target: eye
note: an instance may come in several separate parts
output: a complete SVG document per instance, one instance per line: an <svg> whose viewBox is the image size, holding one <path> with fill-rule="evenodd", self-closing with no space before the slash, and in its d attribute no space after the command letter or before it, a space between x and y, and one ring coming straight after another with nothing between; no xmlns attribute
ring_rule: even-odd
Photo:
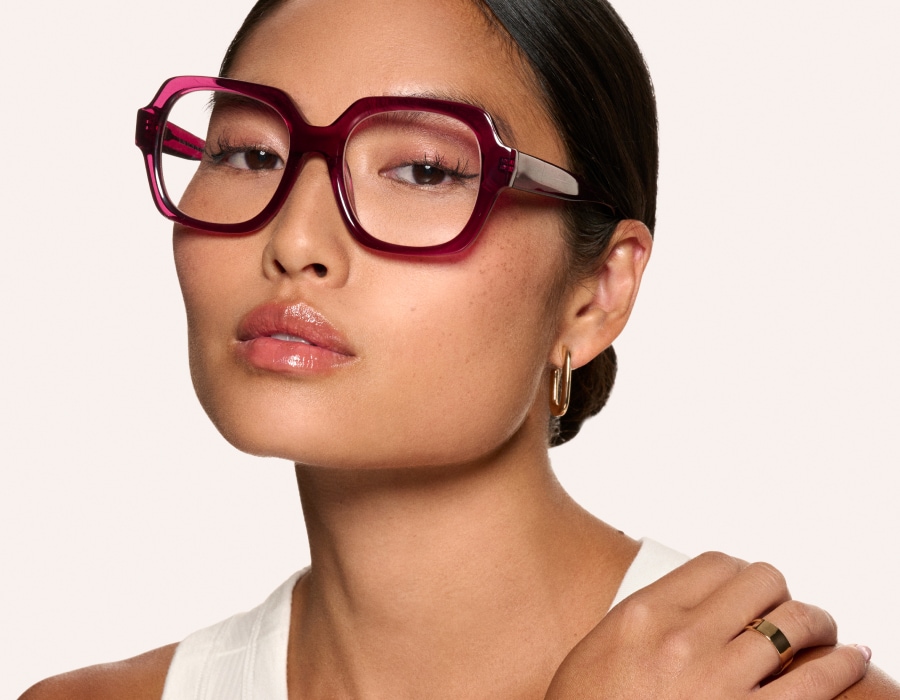
<svg viewBox="0 0 900 700"><path fill-rule="evenodd" d="M266 170L281 170L284 166L284 161L275 153L260 149L247 149L245 150L235 150L230 153L224 152L212 157L218 161L240 170L249 170L253 171Z"/></svg>
<svg viewBox="0 0 900 700"><path fill-rule="evenodd" d="M398 182L408 184L418 188L446 188L466 184L467 181L479 179L479 173L469 172L468 162L457 161L456 167L449 167L443 158L426 158L382 170L381 174Z"/></svg>
<svg viewBox="0 0 900 700"><path fill-rule="evenodd" d="M395 178L419 186L432 186L441 184L450 176L446 171L434 165L426 163L417 163L399 167L392 170L392 173Z"/></svg>
<svg viewBox="0 0 900 700"><path fill-rule="evenodd" d="M226 166L241 171L269 171L280 170L284 168L284 160L274 151L259 146L232 146L220 140L217 151L210 150L207 154L208 162L215 166Z"/></svg>

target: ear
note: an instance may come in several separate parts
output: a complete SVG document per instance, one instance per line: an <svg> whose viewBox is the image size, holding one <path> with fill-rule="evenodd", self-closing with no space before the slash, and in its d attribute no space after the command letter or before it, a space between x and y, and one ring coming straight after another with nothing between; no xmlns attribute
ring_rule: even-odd
<svg viewBox="0 0 900 700"><path fill-rule="evenodd" d="M646 226L637 220L626 220L619 223L608 246L605 255L596 271L585 279L572 283L562 303L558 338L550 360L553 365L562 366L564 358L564 347L570 351L573 369L585 365L610 346L625 326L634 304L643 274L652 249L652 237Z"/></svg>

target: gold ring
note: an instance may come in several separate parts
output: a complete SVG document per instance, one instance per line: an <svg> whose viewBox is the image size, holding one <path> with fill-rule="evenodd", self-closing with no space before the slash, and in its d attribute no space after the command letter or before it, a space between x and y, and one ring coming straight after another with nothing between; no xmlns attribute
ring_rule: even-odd
<svg viewBox="0 0 900 700"><path fill-rule="evenodd" d="M785 670L792 661L794 656L794 652L789 641L782 631L775 625L762 618L757 618L744 628L747 630L754 630L758 632L768 639L774 646L778 653L781 664L780 668L775 675L779 674Z"/></svg>

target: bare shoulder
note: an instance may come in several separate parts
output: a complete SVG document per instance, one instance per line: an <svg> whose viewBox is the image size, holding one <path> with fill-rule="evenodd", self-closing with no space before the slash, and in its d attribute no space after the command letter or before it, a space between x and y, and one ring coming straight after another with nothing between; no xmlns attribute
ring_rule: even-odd
<svg viewBox="0 0 900 700"><path fill-rule="evenodd" d="M161 700L166 675L177 645L173 644L121 661L84 668L47 679L33 686L22 695L18 700L120 700L124 698L131 700Z"/></svg>
<svg viewBox="0 0 900 700"><path fill-rule="evenodd" d="M839 698L849 700L900 700L900 685L885 673L871 665L865 677L849 689L839 696Z"/></svg>

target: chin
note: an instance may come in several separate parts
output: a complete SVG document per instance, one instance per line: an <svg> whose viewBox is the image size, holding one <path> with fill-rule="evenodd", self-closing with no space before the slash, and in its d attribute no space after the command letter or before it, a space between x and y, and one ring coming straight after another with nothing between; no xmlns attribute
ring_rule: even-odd
<svg viewBox="0 0 900 700"><path fill-rule="evenodd" d="M502 449L522 430L524 421L500 423L490 417L467 413L460 422L447 419L436 422L422 420L421 413L410 411L404 416L397 415L393 420L384 420L390 413L369 410L362 415L336 410L315 410L308 406L291 408L278 404L264 407L245 402L227 402L233 410L207 409L207 413L224 438L237 449L256 456L278 458L313 467L353 470L370 470L474 464Z"/></svg>
<svg viewBox="0 0 900 700"><path fill-rule="evenodd" d="M223 437L238 450L257 456L278 458L309 466L340 469L367 470L475 464L516 441L523 431L538 434L546 442L546 409L535 404L537 385L507 394L504 401L491 392L461 391L456 399L430 391L396 392L390 382L367 382L343 374L302 381L221 365L192 366L195 390L203 408Z"/></svg>

